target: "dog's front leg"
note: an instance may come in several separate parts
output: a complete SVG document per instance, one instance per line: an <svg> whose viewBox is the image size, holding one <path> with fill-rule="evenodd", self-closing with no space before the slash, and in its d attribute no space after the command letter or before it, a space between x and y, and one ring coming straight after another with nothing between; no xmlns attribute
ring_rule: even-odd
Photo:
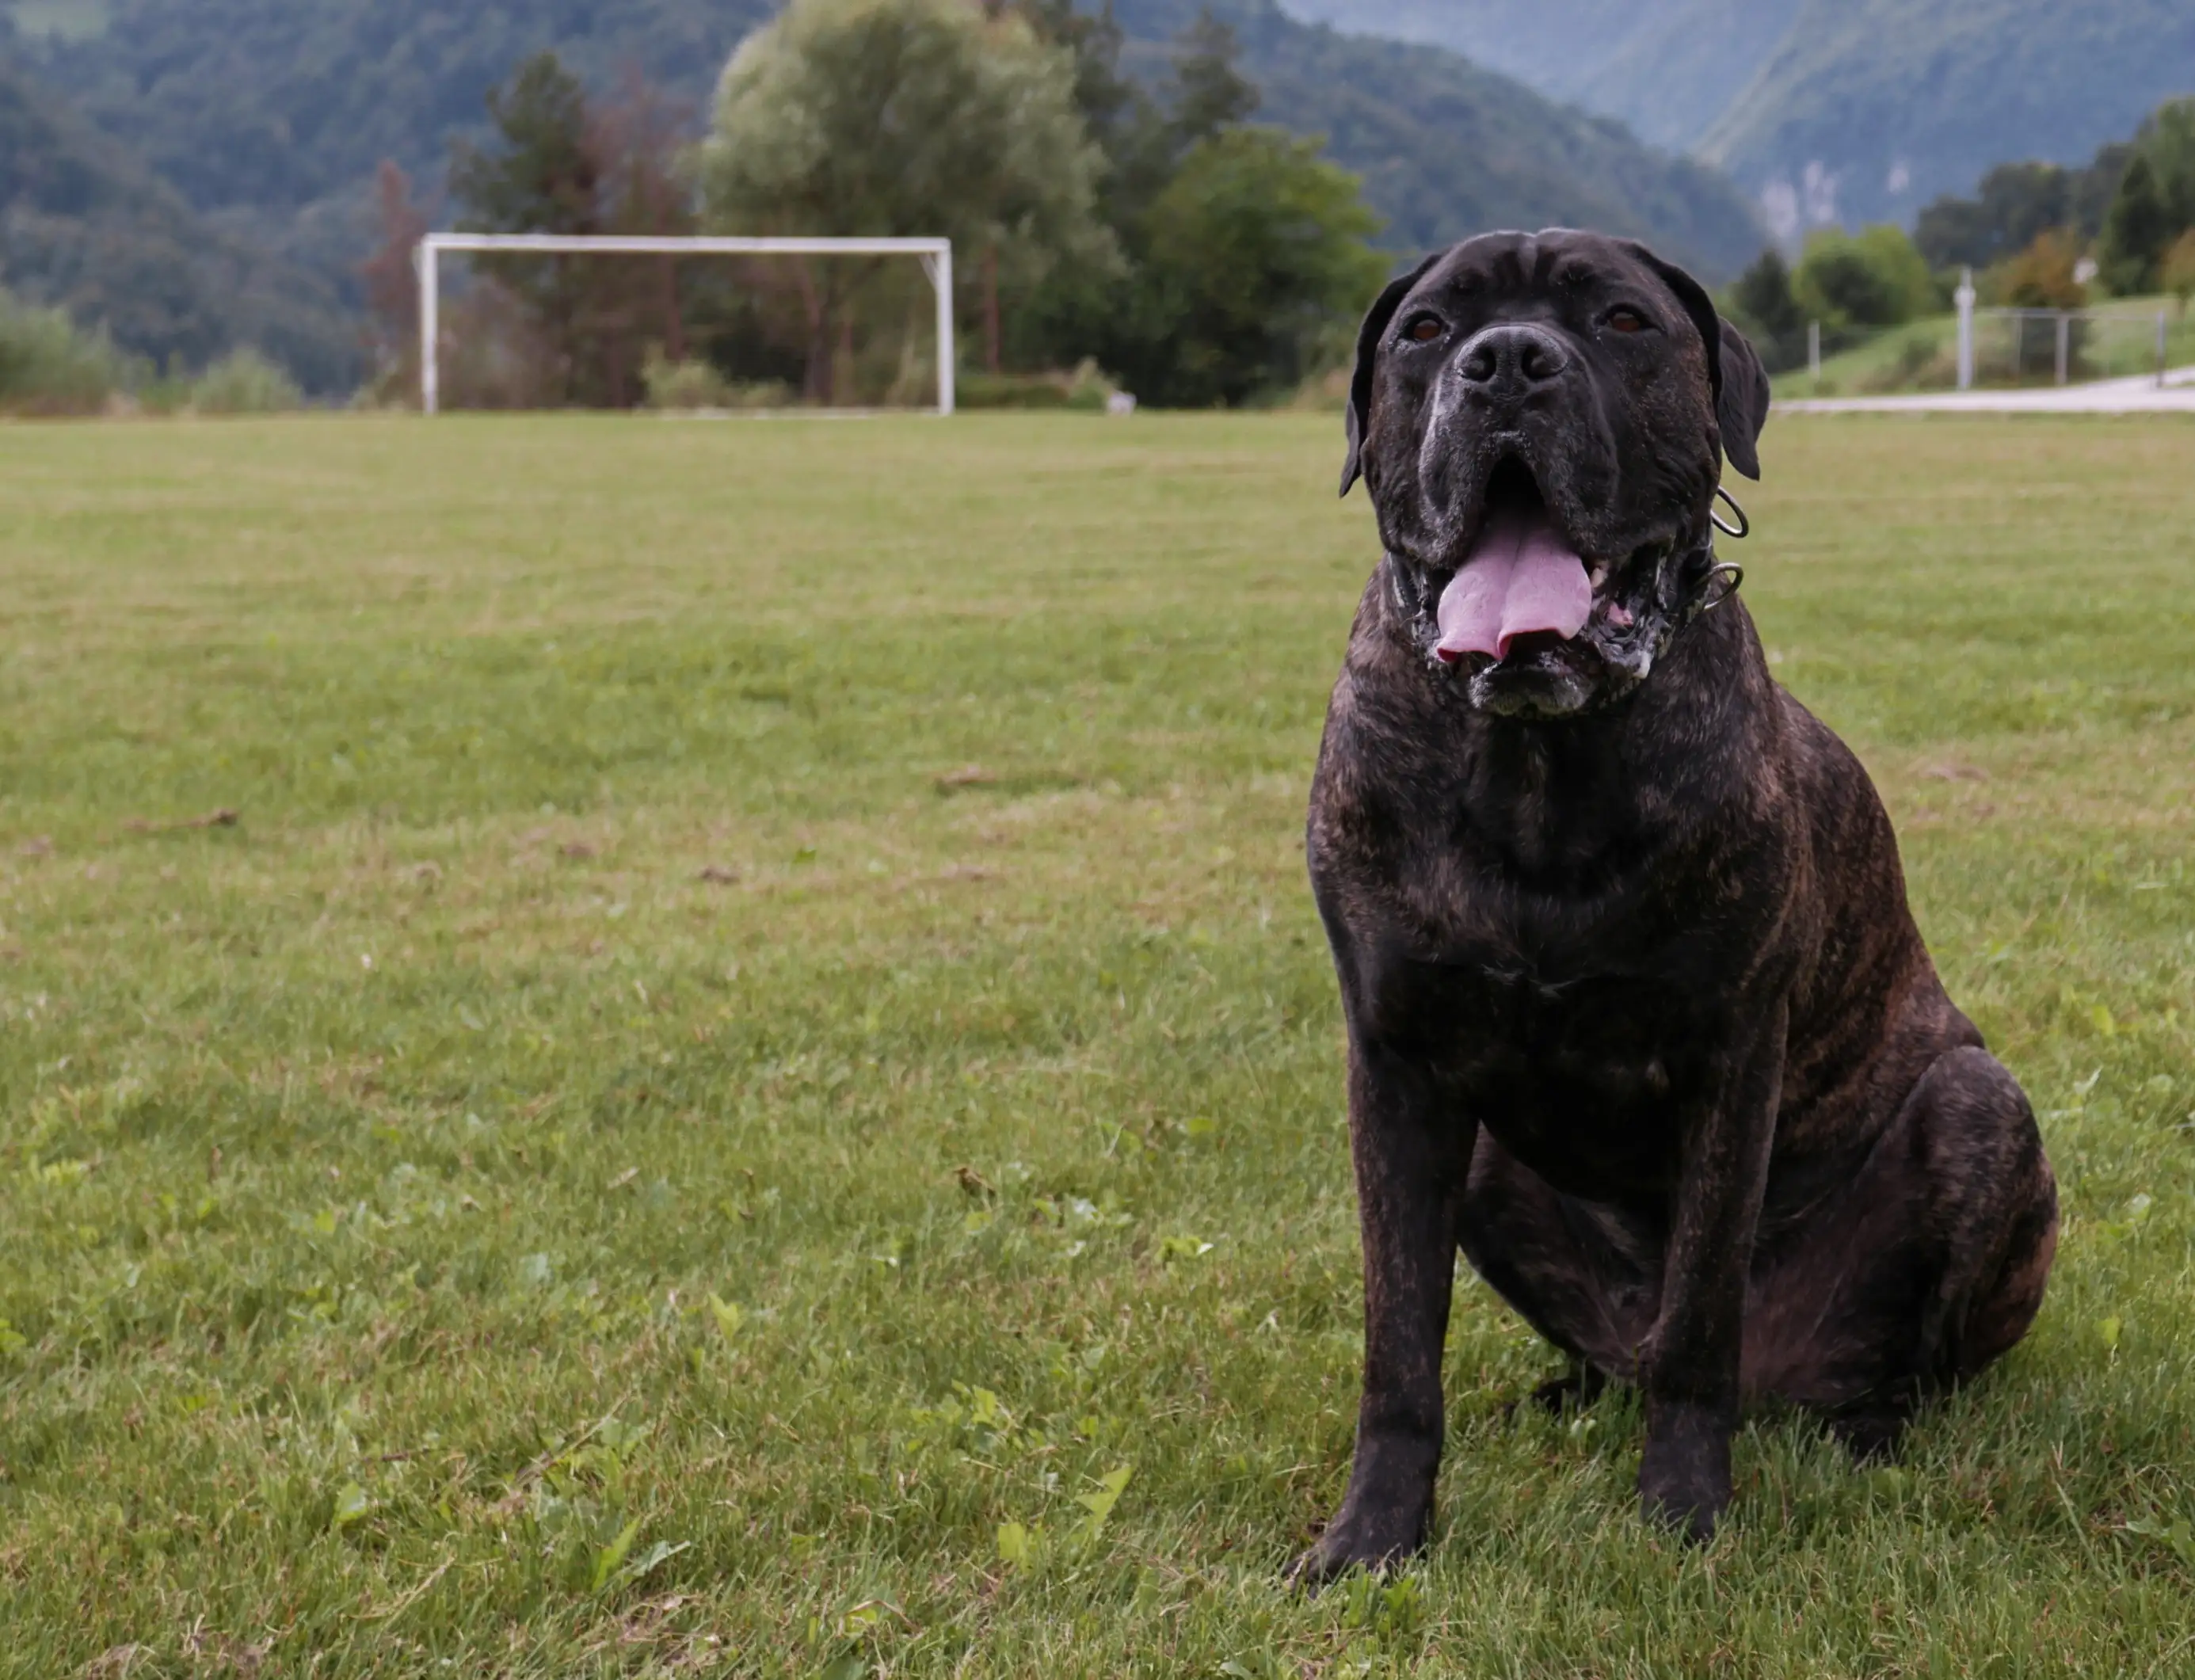
<svg viewBox="0 0 2195 1680"><path fill-rule="evenodd" d="M1426 1537L1443 1434L1441 1364L1457 1251L1459 1203L1476 1129L1448 1113L1423 1067L1351 1035L1349 1083L1351 1143L1359 1197L1365 1303L1363 1382L1351 1475L1341 1506L1317 1543L1295 1563L1293 1578L1315 1585L1356 1566L1379 1567L1418 1550Z"/></svg>
<svg viewBox="0 0 2195 1680"><path fill-rule="evenodd" d="M1681 1169L1667 1257L1660 1313L1639 1358L1648 1418L1639 1486L1645 1513L1696 1540L1707 1539L1731 1495L1731 1442L1738 1418L1740 1363L1745 1293L1777 1111L1785 1039L1785 1010L1779 1004L1737 1045L1685 1124Z"/></svg>

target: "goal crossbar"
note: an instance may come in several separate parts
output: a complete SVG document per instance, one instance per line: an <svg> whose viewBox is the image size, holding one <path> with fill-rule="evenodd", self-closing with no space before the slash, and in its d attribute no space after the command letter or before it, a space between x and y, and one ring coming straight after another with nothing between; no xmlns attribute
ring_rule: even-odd
<svg viewBox="0 0 2195 1680"><path fill-rule="evenodd" d="M915 256L932 285L936 298L938 369L937 414L950 417L955 406L952 243L944 238L503 234L431 232L421 239L414 253L420 294L420 377L422 411L430 416L439 412L439 259L443 252L554 255L712 256Z"/></svg>

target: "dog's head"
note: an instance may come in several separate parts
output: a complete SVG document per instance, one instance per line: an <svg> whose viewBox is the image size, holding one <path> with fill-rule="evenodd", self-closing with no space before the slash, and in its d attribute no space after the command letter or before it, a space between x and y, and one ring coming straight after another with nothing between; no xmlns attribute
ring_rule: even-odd
<svg viewBox="0 0 2195 1680"><path fill-rule="evenodd" d="M1755 354L1691 277L1633 242L1568 230L1484 234L1433 257L1386 288L1363 324L1351 388L1343 493L1362 473L1374 505L1401 610L1428 665L1466 684L1472 705L1511 716L1550 717L1577 714L1623 697L1643 682L1706 585L1711 509L1723 460L1757 479L1755 443L1767 411L1768 386Z"/></svg>

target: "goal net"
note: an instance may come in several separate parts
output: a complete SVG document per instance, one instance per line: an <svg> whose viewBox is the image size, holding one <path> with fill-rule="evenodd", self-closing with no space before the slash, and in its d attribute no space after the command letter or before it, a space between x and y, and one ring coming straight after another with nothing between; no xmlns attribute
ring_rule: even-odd
<svg viewBox="0 0 2195 1680"><path fill-rule="evenodd" d="M608 365L607 406L631 406L642 392L661 407L864 407L861 383L845 370L855 359L856 309L891 258L915 258L930 288L935 331L921 333L903 283L897 291L896 335L866 331L863 348L896 361L895 393L918 379L941 417L955 411L953 250L948 239L573 235L434 233L421 239L416 252L419 297L418 392L422 411L433 416L445 406L446 365L480 350L497 323L487 307L445 308L441 261L446 255L487 259L510 308L501 324L505 360L512 339L531 337L531 350L515 358L566 371L559 406L586 400L571 394L571 371L589 347L600 347ZM789 259L777 339L805 338L805 344L782 353L805 372L797 398L790 383L723 381L688 345L678 276L686 258ZM616 267L589 281L567 258L588 258ZM805 261L811 257L849 265L818 277ZM752 338L754 298L742 298Z"/></svg>

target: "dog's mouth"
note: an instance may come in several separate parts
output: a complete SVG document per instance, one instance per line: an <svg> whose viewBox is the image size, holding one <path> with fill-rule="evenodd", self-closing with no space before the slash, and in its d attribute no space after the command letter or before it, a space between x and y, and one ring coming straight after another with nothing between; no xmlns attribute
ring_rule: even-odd
<svg viewBox="0 0 2195 1680"><path fill-rule="evenodd" d="M1472 653L1506 661L1519 642L1567 642L1578 635L1593 615L1598 578L1552 515L1535 475L1522 460L1508 455L1497 464L1489 480L1479 526L1456 569L1444 582L1429 578L1437 590L1436 656L1445 664L1456 665Z"/></svg>
<svg viewBox="0 0 2195 1680"><path fill-rule="evenodd" d="M1611 698L1645 679L1679 623L1685 579L1675 537L1662 533L1612 559L1590 554L1564 528L1528 463L1514 454L1502 457L1489 476L1479 520L1455 567L1403 563L1396 573L1398 598L1414 624L1414 636L1431 659L1469 677L1473 702L1499 711L1553 716Z"/></svg>

